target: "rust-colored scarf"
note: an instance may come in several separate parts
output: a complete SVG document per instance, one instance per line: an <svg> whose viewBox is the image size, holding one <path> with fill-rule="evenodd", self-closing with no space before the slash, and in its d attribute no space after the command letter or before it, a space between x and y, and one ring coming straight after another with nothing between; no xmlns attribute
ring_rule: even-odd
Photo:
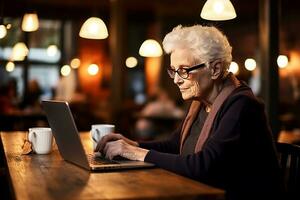
<svg viewBox="0 0 300 200"><path fill-rule="evenodd" d="M218 95L212 105L211 110L208 115L206 119L200 134L197 141L195 148L195 153L196 153L202 150L203 145L207 139L210 133L212 126L213 123L217 113L224 102L228 97L236 88L240 86L240 83L234 75L230 73L227 77L226 81L225 79L224 87ZM182 148L184 143L190 132L190 129L201 107L202 103L199 101L193 101L190 107L187 115L183 124L181 131L180 152L181 154L182 152Z"/></svg>

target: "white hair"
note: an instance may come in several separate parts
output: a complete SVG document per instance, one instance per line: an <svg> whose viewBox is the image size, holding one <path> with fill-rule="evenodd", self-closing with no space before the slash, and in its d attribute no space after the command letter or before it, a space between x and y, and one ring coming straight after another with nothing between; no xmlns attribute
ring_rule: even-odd
<svg viewBox="0 0 300 200"><path fill-rule="evenodd" d="M178 49L181 49L189 51L197 62L201 61L210 62L214 61L216 59L220 59L225 63L224 70L227 70L232 60L232 48L229 43L226 36L219 30L217 28L208 26L196 25L188 27L184 27L181 25L175 27L171 32L166 35L163 41L163 47L165 52L169 54L173 52Z"/></svg>

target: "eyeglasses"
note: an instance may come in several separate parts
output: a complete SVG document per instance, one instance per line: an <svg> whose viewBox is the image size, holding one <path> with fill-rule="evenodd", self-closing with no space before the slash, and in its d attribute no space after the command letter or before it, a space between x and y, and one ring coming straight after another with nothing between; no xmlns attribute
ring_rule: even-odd
<svg viewBox="0 0 300 200"><path fill-rule="evenodd" d="M170 67L167 68L167 71L170 77L170 78L174 79L176 72L181 78L186 79L189 77L189 72L194 70L205 66L205 63L201 63L203 64L200 64L193 66L189 68L179 68L176 70L175 70Z"/></svg>

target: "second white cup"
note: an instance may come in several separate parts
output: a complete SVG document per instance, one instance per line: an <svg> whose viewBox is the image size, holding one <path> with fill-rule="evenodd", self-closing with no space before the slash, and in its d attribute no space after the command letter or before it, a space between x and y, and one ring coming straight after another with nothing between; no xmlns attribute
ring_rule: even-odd
<svg viewBox="0 0 300 200"><path fill-rule="evenodd" d="M90 132L92 140L93 145L93 149L95 149L97 145L98 141L100 141L102 137L110 133L113 133L115 130L115 125L109 124L95 124L91 126L91 130Z"/></svg>

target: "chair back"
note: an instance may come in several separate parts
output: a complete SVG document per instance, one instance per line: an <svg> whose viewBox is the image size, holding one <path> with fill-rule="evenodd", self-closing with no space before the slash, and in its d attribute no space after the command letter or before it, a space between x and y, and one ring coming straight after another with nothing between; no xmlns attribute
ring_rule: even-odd
<svg viewBox="0 0 300 200"><path fill-rule="evenodd" d="M290 197L294 197L298 195L298 196L300 200L300 150L300 146L293 144L281 143L277 143L277 149L279 156L279 160L284 179L286 186L287 193L288 193Z"/></svg>

